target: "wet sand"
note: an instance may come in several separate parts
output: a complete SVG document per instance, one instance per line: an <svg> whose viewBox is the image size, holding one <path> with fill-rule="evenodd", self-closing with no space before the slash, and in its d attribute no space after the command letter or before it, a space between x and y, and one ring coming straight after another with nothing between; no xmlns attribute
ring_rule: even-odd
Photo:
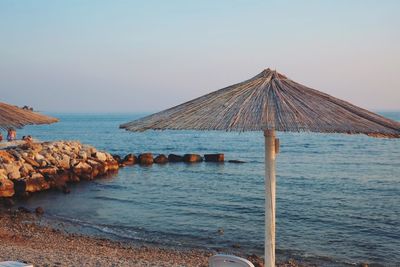
<svg viewBox="0 0 400 267"><path fill-rule="evenodd" d="M39 216L33 213L28 213L21 211L0 211L0 261L13 260L30 263L36 266L141 266L208 266L208 258L216 253L203 250L182 250L161 248L153 246L144 246L87 236L68 233L66 231L39 224ZM280 267L296 266L300 266L291 261L279 264ZM256 266L261 266L253 257L252 260Z"/></svg>

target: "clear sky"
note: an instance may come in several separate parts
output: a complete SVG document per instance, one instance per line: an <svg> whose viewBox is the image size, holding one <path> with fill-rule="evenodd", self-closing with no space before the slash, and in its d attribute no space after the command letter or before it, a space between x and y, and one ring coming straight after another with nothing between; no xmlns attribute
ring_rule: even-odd
<svg viewBox="0 0 400 267"><path fill-rule="evenodd" d="M400 110L400 1L341 1L337 0L325 1L215 1L152 1L28 0L24 1L0 0L0 101L21 105L30 105L42 111L99 112L137 112L158 111L254 76L267 67L274 68L296 81L366 108L374 110Z"/></svg>

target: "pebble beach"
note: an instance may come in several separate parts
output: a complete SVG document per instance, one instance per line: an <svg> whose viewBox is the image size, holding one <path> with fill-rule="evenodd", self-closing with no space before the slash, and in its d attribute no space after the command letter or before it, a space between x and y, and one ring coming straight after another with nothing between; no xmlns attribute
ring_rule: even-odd
<svg viewBox="0 0 400 267"><path fill-rule="evenodd" d="M1 242L0 251L0 261L4 261L11 260L34 264L34 266L135 266L140 267L159 266L172 267L185 266L190 267L199 266L208 266L208 258L216 253L211 251L190 249L182 250L121 242L71 233L61 229L49 226L44 226L40 224L41 216L21 208L19 209L1 211L0 222L0 238ZM292 260L278 264L279 267L309 266L314 265L298 265ZM242 255L251 260L256 266L262 266L261 259L253 255L248 256Z"/></svg>

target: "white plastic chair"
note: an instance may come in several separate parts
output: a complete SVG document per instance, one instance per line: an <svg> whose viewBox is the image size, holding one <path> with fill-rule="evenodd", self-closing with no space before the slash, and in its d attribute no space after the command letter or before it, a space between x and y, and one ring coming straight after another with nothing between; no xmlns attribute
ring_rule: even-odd
<svg viewBox="0 0 400 267"><path fill-rule="evenodd" d="M3 261L5 262L0 262L0 267L33 267L33 265L14 261Z"/></svg>
<svg viewBox="0 0 400 267"><path fill-rule="evenodd" d="M209 258L209 267L255 267L251 262L246 259L239 257L231 255L218 254Z"/></svg>

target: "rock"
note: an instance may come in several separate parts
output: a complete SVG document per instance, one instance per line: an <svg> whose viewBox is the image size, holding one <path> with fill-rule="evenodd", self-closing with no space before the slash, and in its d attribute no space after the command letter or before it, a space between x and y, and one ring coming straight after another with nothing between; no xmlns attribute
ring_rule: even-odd
<svg viewBox="0 0 400 267"><path fill-rule="evenodd" d="M183 156L178 155L174 154L169 154L168 157L168 161L171 162L183 162Z"/></svg>
<svg viewBox="0 0 400 267"><path fill-rule="evenodd" d="M43 208L39 206L39 208L38 206L35 210L35 212L37 215L41 215L44 214L44 209Z"/></svg>
<svg viewBox="0 0 400 267"><path fill-rule="evenodd" d="M70 169L70 163L71 159L68 155L64 154L63 154L61 158L62 159L58 159L58 167L62 169L66 170Z"/></svg>
<svg viewBox="0 0 400 267"><path fill-rule="evenodd" d="M27 142L19 146L22 150L30 150L34 152L38 152L42 150L42 148L43 148L41 144L37 143L29 142Z"/></svg>
<svg viewBox="0 0 400 267"><path fill-rule="evenodd" d="M38 173L33 173L30 178L26 179L24 179L25 181L25 191L30 193L35 192L46 190L50 188L50 185L46 180L42 174Z"/></svg>
<svg viewBox="0 0 400 267"><path fill-rule="evenodd" d="M158 155L158 156L154 158L154 163L160 164L164 164L168 163L168 159L166 155L162 154Z"/></svg>
<svg viewBox="0 0 400 267"><path fill-rule="evenodd" d="M101 152L95 152L97 153L93 153L95 154L95 158L96 158L101 161L103 161L103 162L107 160L107 155L105 153Z"/></svg>
<svg viewBox="0 0 400 267"><path fill-rule="evenodd" d="M34 157L37 162L44 160L46 158L44 156L38 153L37 155L36 153Z"/></svg>
<svg viewBox="0 0 400 267"><path fill-rule="evenodd" d="M81 150L82 151L79 151L78 155L80 159L86 160L87 158L87 153L86 152Z"/></svg>
<svg viewBox="0 0 400 267"><path fill-rule="evenodd" d="M119 170L119 163L117 161L113 160L109 161L106 162L107 167L107 171L110 172L115 172Z"/></svg>
<svg viewBox="0 0 400 267"><path fill-rule="evenodd" d="M10 197L14 195L15 193L14 188L14 184L11 180L7 179L1 179L0 177L0 197Z"/></svg>
<svg viewBox="0 0 400 267"><path fill-rule="evenodd" d="M92 173L92 169L93 169L89 164L84 162L81 162L74 166L73 169L74 174L80 178L87 180L92 180L93 178Z"/></svg>
<svg viewBox="0 0 400 267"><path fill-rule="evenodd" d="M53 166L54 167L49 167L38 169L38 172L42 174L44 176L49 176L56 175L58 171L58 168Z"/></svg>
<svg viewBox="0 0 400 267"><path fill-rule="evenodd" d="M133 154L129 154L124 157L124 159L120 162L124 165L132 165L137 163L138 162L138 158L134 155Z"/></svg>
<svg viewBox="0 0 400 267"><path fill-rule="evenodd" d="M224 154L206 154L204 155L205 161L206 162L224 162Z"/></svg>
<svg viewBox="0 0 400 267"><path fill-rule="evenodd" d="M39 166L42 167L42 168L47 166L48 164L49 163L45 160L41 160L37 162L41 165Z"/></svg>
<svg viewBox="0 0 400 267"><path fill-rule="evenodd" d="M240 163L238 164L243 163L247 163L245 161L235 160L228 160L229 163Z"/></svg>
<svg viewBox="0 0 400 267"><path fill-rule="evenodd" d="M114 154L112 156L114 160L115 160L119 163L122 163L122 159L120 155Z"/></svg>
<svg viewBox="0 0 400 267"><path fill-rule="evenodd" d="M138 159L140 164L143 165L150 165L154 163L152 162L154 162L152 153L142 153L144 154L140 154Z"/></svg>
<svg viewBox="0 0 400 267"><path fill-rule="evenodd" d="M71 158L70 162L70 166L71 168L78 164L79 162L77 159Z"/></svg>
<svg viewBox="0 0 400 267"><path fill-rule="evenodd" d="M17 179L21 178L21 173L19 171L19 167L16 165L14 165L10 172L8 174L8 178L11 179Z"/></svg>
<svg viewBox="0 0 400 267"><path fill-rule="evenodd" d="M20 168L19 171L22 177L26 177L30 175L34 171L33 167L29 164L28 163L24 163Z"/></svg>
<svg viewBox="0 0 400 267"><path fill-rule="evenodd" d="M22 157L26 162L34 167L40 167L40 164L38 163L34 160L27 156L22 156Z"/></svg>
<svg viewBox="0 0 400 267"><path fill-rule="evenodd" d="M1 165L0 167L0 180L3 179L8 179L7 171L3 168L2 167Z"/></svg>
<svg viewBox="0 0 400 267"><path fill-rule="evenodd" d="M188 163L192 163L201 162L203 160L201 156L197 154L185 154L183 157L183 161Z"/></svg>
<svg viewBox="0 0 400 267"><path fill-rule="evenodd" d="M0 150L0 162L7 163L12 163L14 161L14 157L6 151L2 150Z"/></svg>

